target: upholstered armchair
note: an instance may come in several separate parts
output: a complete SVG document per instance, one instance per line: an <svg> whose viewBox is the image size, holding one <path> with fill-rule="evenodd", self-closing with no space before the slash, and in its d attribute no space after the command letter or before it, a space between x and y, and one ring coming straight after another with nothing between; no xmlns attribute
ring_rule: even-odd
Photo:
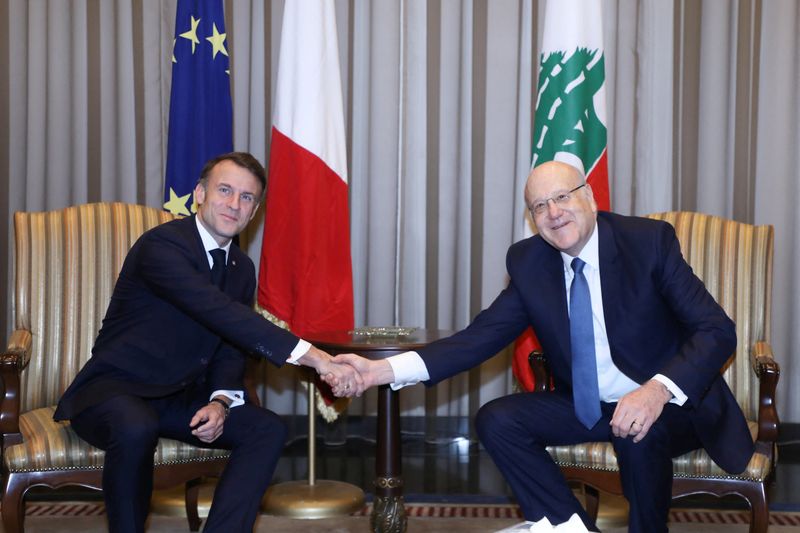
<svg viewBox="0 0 800 533"><path fill-rule="evenodd" d="M14 217L15 238L13 304L13 331L0 361L1 392L0 401L0 428L2 432L2 471L4 487L2 498L2 520L6 533L22 532L24 525L24 498L26 491L35 486L60 487L73 484L102 490L103 452L86 443L74 433L68 422L55 422L52 417L58 399L91 354L91 349L109 301L116 278L129 248L144 231L171 219L171 215L157 209L119 203L96 203L47 212L17 212ZM219 476L227 461L228 451L205 449L162 438L155 452L155 488L163 488L186 483L187 493L186 508L191 531L198 531L200 523L197 510L198 480L205 476Z"/></svg>
<svg viewBox="0 0 800 533"><path fill-rule="evenodd" d="M766 533L769 520L765 485L773 471L779 422L775 406L775 392L780 370L769 345L774 231L772 226L756 226L698 213L682 212L667 212L648 216L655 219L665 220L675 227L684 257L712 294L735 322L738 345L722 373L747 418L755 443L755 451L745 471L737 475L731 475L719 468L702 448L674 459L673 498L704 493L718 496L737 495L747 500L751 510L750 533ZM579 482L583 488L588 513L596 519L599 502L599 489L615 494L622 494L616 458L610 443L587 443L579 445L551 447L547 449L568 480ZM530 357L538 391L548 390L550 382L546 364L546 355L535 351Z"/></svg>

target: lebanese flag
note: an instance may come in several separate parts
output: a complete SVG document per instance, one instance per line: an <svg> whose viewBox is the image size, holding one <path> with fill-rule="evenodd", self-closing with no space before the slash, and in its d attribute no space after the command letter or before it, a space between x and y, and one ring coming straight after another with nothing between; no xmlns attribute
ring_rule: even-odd
<svg viewBox="0 0 800 533"><path fill-rule="evenodd" d="M547 161L555 160L571 164L585 174L600 210L610 210L606 117L606 100L601 0L551 0L546 4L543 39L534 123L532 168ZM528 360L529 354L540 347L530 327L516 342L512 368L521 387L528 392L534 388L534 378Z"/></svg>
<svg viewBox="0 0 800 533"><path fill-rule="evenodd" d="M266 201L266 210L257 295L259 305L288 324L291 331L301 337L324 331L353 328L353 292L349 225L346 150L337 34L333 1L329 0L307 0L303 2L286 2L284 7Z"/></svg>

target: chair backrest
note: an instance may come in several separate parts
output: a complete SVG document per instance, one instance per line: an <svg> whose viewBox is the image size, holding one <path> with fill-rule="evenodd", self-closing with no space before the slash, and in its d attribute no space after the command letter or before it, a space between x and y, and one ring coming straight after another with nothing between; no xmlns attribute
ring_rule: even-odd
<svg viewBox="0 0 800 533"><path fill-rule="evenodd" d="M683 255L698 277L703 280L708 290L736 323L737 348L723 374L748 420L757 420L759 392L758 379L751 367L750 354L756 341L770 341L770 320L772 289L772 273L774 230L771 225L756 226L709 215L689 212L668 212L648 215L648 217L667 221L675 227Z"/></svg>
<svg viewBox="0 0 800 533"><path fill-rule="evenodd" d="M170 213L144 206L119 203L94 203L46 212L18 212L14 214L15 242L14 272L15 276L12 310L14 328L32 332L33 343L29 365L21 377L21 411L55 404L78 371L88 359L111 296L113 287L129 248L144 231L173 218Z"/></svg>

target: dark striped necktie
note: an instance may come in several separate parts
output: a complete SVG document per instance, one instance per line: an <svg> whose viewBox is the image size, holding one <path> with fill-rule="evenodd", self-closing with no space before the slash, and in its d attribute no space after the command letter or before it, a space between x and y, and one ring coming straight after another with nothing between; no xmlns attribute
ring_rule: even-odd
<svg viewBox="0 0 800 533"><path fill-rule="evenodd" d="M225 280L226 264L226 253L224 249L219 248L210 251L213 261L213 265L211 269L211 280L213 284L222 289Z"/></svg>

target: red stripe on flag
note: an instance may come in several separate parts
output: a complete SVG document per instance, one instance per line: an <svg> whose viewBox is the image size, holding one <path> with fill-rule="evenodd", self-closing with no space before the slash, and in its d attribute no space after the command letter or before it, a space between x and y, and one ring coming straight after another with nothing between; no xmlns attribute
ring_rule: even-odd
<svg viewBox="0 0 800 533"><path fill-rule="evenodd" d="M273 127L266 204L265 226L259 276L258 303L279 318L287 322L294 333L302 337L317 332L353 328L352 271L351 267L347 184L318 157L297 144Z"/></svg>
<svg viewBox="0 0 800 533"><path fill-rule="evenodd" d="M608 151L606 147L602 153L596 164L587 174L587 181L591 186L594 198L599 210L606 211L610 211L610 198L608 178Z"/></svg>

